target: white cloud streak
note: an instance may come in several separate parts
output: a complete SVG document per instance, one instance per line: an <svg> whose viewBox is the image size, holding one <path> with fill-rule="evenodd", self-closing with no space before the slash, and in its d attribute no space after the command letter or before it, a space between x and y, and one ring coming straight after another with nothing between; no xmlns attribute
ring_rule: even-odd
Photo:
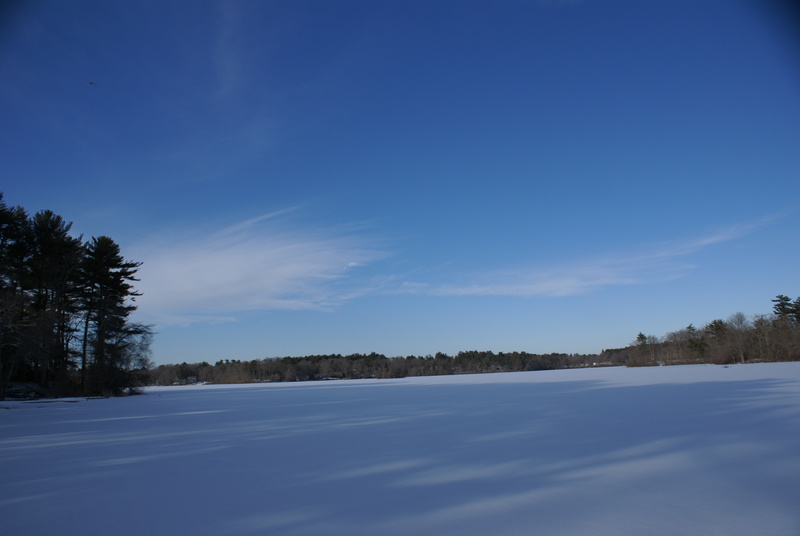
<svg viewBox="0 0 800 536"><path fill-rule="evenodd" d="M275 221L288 210L257 217L202 236L182 239L164 237L133 248L132 258L144 262L139 272L140 282L137 286L144 294L139 300L140 314L160 324L186 324L202 321L232 321L240 311L275 310L326 309L359 293L347 282L354 270L384 257L385 253L373 247L351 231L287 230Z"/></svg>
<svg viewBox="0 0 800 536"><path fill-rule="evenodd" d="M241 13L234 5L225 3L219 5L219 17L220 23L214 44L212 59L218 85L218 94L220 99L229 99L238 95L245 83L243 75L244 70L242 66L242 45L240 41L241 29Z"/></svg>
<svg viewBox="0 0 800 536"><path fill-rule="evenodd" d="M519 297L580 295L605 287L613 286L650 284L686 276L694 266L687 260L690 255L719 244L737 239L773 221L766 219L755 223L735 226L691 240L658 244L640 253L603 256L545 268L537 267L514 270L500 270L472 275L471 282L440 285L406 281L397 292L445 296L515 296Z"/></svg>
<svg viewBox="0 0 800 536"><path fill-rule="evenodd" d="M609 286L642 285L684 277L693 269L690 256L719 244L736 240L773 221L766 219L756 223L734 226L690 240L655 244L641 252L584 259L563 265L483 272L469 277L454 275L452 284L434 284L424 281L399 280L397 276L356 277L357 272L386 257L387 253L375 247L353 230L323 231L312 229L288 230L280 223L291 208L256 217L201 236L184 239L165 237L134 248L130 258L144 262L139 273L142 281L136 286L145 293L139 300L140 311L148 320L163 325L234 321L240 313L248 311L275 310L331 309L340 304L366 295L411 294L434 296L509 296L522 297L579 295Z"/></svg>

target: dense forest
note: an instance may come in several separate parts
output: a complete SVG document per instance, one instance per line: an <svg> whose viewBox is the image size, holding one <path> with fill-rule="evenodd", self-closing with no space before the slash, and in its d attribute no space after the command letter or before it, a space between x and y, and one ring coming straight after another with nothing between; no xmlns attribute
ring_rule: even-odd
<svg viewBox="0 0 800 536"><path fill-rule="evenodd" d="M150 370L150 382L159 385L194 383L232 383L404 377L413 376L543 370L597 366L644 366L709 363L716 364L800 360L800 298L793 300L780 294L774 301L773 314L758 315L751 319L740 313L733 314L727 320L717 319L698 329L692 326L670 333L661 338L641 333L625 348L604 350L598 354L532 354L524 352L498 353L490 351L465 351L452 356L442 353L430 356L387 357L381 354L326 355L274 358L247 361L225 360L213 364L206 363L162 365Z"/></svg>
<svg viewBox="0 0 800 536"><path fill-rule="evenodd" d="M7 396L115 395L130 392L143 382L142 372L150 368L148 357L152 332L150 326L129 321L129 316L136 308L132 301L140 294L132 287L140 264L124 260L119 245L107 236L94 237L88 241L71 235L71 224L48 209L31 216L21 207L8 207L0 194L0 401Z"/></svg>

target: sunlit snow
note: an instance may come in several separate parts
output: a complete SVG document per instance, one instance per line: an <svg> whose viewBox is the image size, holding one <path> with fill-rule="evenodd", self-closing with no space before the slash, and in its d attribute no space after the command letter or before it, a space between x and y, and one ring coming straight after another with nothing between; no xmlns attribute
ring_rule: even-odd
<svg viewBox="0 0 800 536"><path fill-rule="evenodd" d="M145 395L127 398L0 403L0 517L3 534L16 535L250 535L632 535L800 535L800 363L747 365L595 369L398 379L220 386L151 387Z"/></svg>

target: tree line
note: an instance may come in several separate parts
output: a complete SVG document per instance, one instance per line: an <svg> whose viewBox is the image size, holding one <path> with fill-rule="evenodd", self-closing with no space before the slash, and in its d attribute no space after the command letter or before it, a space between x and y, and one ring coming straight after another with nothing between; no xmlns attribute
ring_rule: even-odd
<svg viewBox="0 0 800 536"><path fill-rule="evenodd" d="M237 383L382 378L497 372L545 370L583 366L593 363L594 356L584 355L552 354L542 355L523 352L497 353L490 351L465 351L452 356L441 352L434 355L398 357L388 357L379 353L345 355L335 354L298 357L269 358L249 361L231 360L218 361L213 365L206 362L161 365L151 370L150 382L160 385L190 383Z"/></svg>
<svg viewBox="0 0 800 536"><path fill-rule="evenodd" d="M74 237L71 233L72 224L50 210L43 210L31 216L20 206L8 207L0 192L0 401L17 389L44 396L93 395L113 395L127 392L141 384L142 372L149 369L149 347L152 335L151 326L129 321L129 316L137 308L133 302L139 294L133 286L140 263L128 261L122 256L119 245L108 236L99 236L85 242L82 236Z"/></svg>
<svg viewBox="0 0 800 536"><path fill-rule="evenodd" d="M597 354L534 354L523 352L462 351L453 356L443 353L423 356L389 357L379 353L342 355L338 354L275 358L247 361L225 359L212 364L207 362L161 365L150 370L149 382L156 385L195 383L238 383L380 378L397 378L415 376L545 370L602 366L645 366L710 363L715 364L800 360L800 298L793 300L780 294L774 301L773 314L748 317L741 313L735 313L726 320L716 319L698 329L692 325L661 337L640 333L631 344L623 348L604 350Z"/></svg>
<svg viewBox="0 0 800 536"><path fill-rule="evenodd" d="M740 311L731 315L725 320L716 319L699 328L691 324L682 329L668 333L662 337L639 333L631 345L622 349L605 351L606 358L621 362L628 366L640 366L702 363L721 364L800 360L800 297L793 300L785 295L778 295L773 301L773 311L769 314L761 314L748 317Z"/></svg>
<svg viewBox="0 0 800 536"><path fill-rule="evenodd" d="M145 384L267 382L375 378L544 370L598 366L642 366L705 363L716 364L800 360L800 300L779 294L773 301L773 313L749 317L737 312L725 320L716 319L701 327L689 326L661 337L639 333L633 342L624 348L603 350L598 354L534 354L522 352L463 351L453 356L441 352L424 356L390 357L378 353L342 355L338 354L275 358L246 361L225 359L217 362L152 366L149 359L152 327L129 320L139 293L134 287L140 263L125 260L116 241L104 235L86 241L71 234L72 224L48 209L30 216L22 206L7 207L0 192L0 401L17 389L40 396L117 395L135 390Z"/></svg>

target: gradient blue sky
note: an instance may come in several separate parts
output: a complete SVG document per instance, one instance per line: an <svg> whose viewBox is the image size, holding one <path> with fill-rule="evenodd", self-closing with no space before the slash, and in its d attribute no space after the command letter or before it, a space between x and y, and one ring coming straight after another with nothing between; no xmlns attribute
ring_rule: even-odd
<svg viewBox="0 0 800 536"><path fill-rule="evenodd" d="M657 335L739 312L767 313L776 294L800 295L798 232L800 228L800 42L794 13L771 4L731 0L330 1L77 1L7 2L0 12L0 188L7 204L58 212L87 238L104 234L116 239L127 259L142 261L138 320L155 323L154 360L159 363L330 353L377 352L402 355L472 350L584 353L627 345L639 331Z"/></svg>

